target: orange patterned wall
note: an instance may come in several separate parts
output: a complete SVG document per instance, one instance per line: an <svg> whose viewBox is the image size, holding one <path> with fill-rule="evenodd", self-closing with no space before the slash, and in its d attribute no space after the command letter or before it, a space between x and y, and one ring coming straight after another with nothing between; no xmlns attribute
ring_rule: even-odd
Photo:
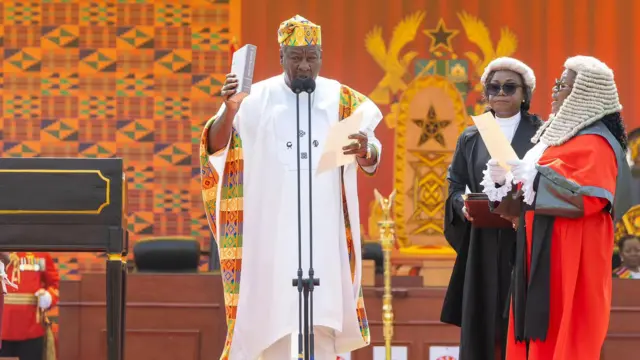
<svg viewBox="0 0 640 360"><path fill-rule="evenodd" d="M155 235L192 235L208 242L209 233L200 196L198 150L198 142L202 124L217 110L219 103L218 93L228 67L229 5L226 0L139 1L131 0L81 1L4 1L0 5L0 59L2 66L0 77L0 119L2 123L0 146L3 156L42 156L123 157L129 183L129 221L132 240ZM63 278L77 277L79 269L104 264L99 254L56 254Z"/></svg>

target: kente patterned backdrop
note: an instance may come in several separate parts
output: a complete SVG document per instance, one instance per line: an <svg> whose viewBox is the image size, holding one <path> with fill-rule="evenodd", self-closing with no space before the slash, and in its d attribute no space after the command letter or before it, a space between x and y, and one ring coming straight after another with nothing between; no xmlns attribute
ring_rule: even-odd
<svg viewBox="0 0 640 360"><path fill-rule="evenodd" d="M200 196L198 142L202 124L218 109L220 87L228 68L229 0L157 1L17 1L3 0L0 6L0 38L2 69L0 80L0 111L2 122L0 145L4 157L64 156L73 157L122 157L125 163L129 192L129 228L132 240L155 235L193 235L204 241L210 238ZM79 271L104 266L99 254L55 254L63 278L76 278Z"/></svg>

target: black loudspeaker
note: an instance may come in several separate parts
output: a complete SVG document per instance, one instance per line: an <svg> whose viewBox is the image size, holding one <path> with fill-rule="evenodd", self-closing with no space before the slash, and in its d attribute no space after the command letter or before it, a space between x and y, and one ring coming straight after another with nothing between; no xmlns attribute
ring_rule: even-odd
<svg viewBox="0 0 640 360"><path fill-rule="evenodd" d="M199 242L193 238L187 237L171 237L170 236L153 238L143 239L135 243L133 250L136 267L137 272L176 273L194 273L198 272L201 251Z"/></svg>

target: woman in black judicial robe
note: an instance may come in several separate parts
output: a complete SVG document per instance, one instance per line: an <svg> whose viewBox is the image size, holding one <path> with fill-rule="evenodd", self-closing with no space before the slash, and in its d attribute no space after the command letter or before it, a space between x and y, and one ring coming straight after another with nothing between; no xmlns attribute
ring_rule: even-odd
<svg viewBox="0 0 640 360"><path fill-rule="evenodd" d="M464 207L462 196L467 188L472 193L483 193L481 184L490 155L476 127L471 125L460 135L448 174L449 190L445 213L445 236L450 245L456 250L457 256L442 310L441 321L461 327L460 360L481 360L504 359L508 319L505 313L511 279L516 232L512 229L475 229ZM533 145L531 139L542 122L537 116L528 113L532 93L535 87L535 77L532 70L522 62L511 58L498 58L488 65L481 79L490 108L518 156L522 158Z"/></svg>

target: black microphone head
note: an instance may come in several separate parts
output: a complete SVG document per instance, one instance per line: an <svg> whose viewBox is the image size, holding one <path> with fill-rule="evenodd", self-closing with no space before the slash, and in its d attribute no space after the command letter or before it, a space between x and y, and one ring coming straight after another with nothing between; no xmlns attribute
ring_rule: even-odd
<svg viewBox="0 0 640 360"><path fill-rule="evenodd" d="M294 93L299 94L303 91L305 90L305 88L304 79L298 78L296 78L291 81L291 89Z"/></svg>
<svg viewBox="0 0 640 360"><path fill-rule="evenodd" d="M316 88L316 82L311 78L305 78L303 82L304 87L304 91L310 94L314 92Z"/></svg>

